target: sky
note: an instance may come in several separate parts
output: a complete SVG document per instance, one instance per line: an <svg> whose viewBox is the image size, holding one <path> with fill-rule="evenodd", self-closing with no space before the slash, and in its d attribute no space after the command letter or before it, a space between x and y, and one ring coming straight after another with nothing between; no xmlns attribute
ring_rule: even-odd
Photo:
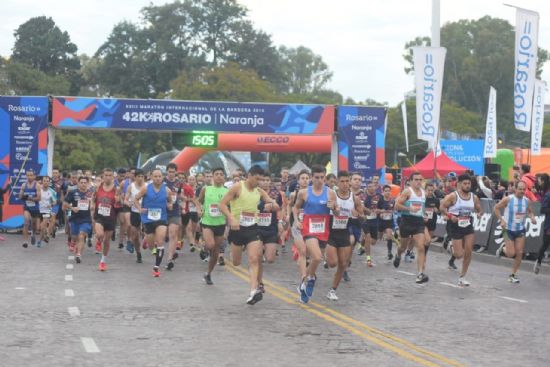
<svg viewBox="0 0 550 367"><path fill-rule="evenodd" d="M249 9L249 19L259 28L271 35L275 45L283 45L291 47L306 46L321 56L334 74L328 87L339 92L345 97L350 97L357 101L363 101L368 98L395 105L402 100L405 93L413 89L414 78L405 74L403 54L405 43L417 36L431 36L431 0L342 0L338 1L318 0L237 0ZM107 38L115 24L123 20L140 22L140 9L149 4L160 5L171 1L161 0L3 0L0 16L0 56L10 56L14 41L13 32L22 23L32 17L44 15L51 16L61 29L68 32L80 53L92 55ZM462 19L478 19L486 15L505 19L515 25L515 9L503 5L503 0L441 0L441 24ZM539 46L550 50L550 0L505 0L510 4L537 11L540 15ZM543 79L550 82L550 62L545 65ZM550 93L546 93L546 102L550 101Z"/></svg>

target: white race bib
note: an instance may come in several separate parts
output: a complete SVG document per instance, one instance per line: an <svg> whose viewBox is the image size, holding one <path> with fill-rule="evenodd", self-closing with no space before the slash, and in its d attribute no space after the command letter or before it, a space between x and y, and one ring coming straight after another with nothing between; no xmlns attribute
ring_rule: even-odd
<svg viewBox="0 0 550 367"><path fill-rule="evenodd" d="M323 218L310 218L309 225L309 233L314 234L320 234L325 233L325 219Z"/></svg>
<svg viewBox="0 0 550 367"><path fill-rule="evenodd" d="M332 229L346 229L348 223L349 217L345 216L333 216L333 220Z"/></svg>
<svg viewBox="0 0 550 367"><path fill-rule="evenodd" d="M31 200L28 200L25 202L27 207L34 207L36 204L36 202Z"/></svg>
<svg viewBox="0 0 550 367"><path fill-rule="evenodd" d="M190 212L197 212L197 209L194 203L193 202L189 202L189 207L188 205L189 211Z"/></svg>
<svg viewBox="0 0 550 367"><path fill-rule="evenodd" d="M380 218L383 220L391 220L393 216L393 213L391 212L383 212L380 214Z"/></svg>
<svg viewBox="0 0 550 367"><path fill-rule="evenodd" d="M525 222L526 213L524 212L517 212L514 217L514 218L513 222L517 224L521 224Z"/></svg>
<svg viewBox="0 0 550 367"><path fill-rule="evenodd" d="M222 216L222 214L218 204L210 204L209 209L209 216L212 217L218 217Z"/></svg>
<svg viewBox="0 0 550 367"><path fill-rule="evenodd" d="M111 207L108 205L103 204L99 204L98 209L98 214L102 216L110 216L111 211Z"/></svg>
<svg viewBox="0 0 550 367"><path fill-rule="evenodd" d="M470 225L471 217L469 216L460 216L458 219L458 226L462 228L468 227Z"/></svg>
<svg viewBox="0 0 550 367"><path fill-rule="evenodd" d="M147 218L150 220L155 221L159 221L161 218L162 210L159 208L149 208L147 211Z"/></svg>
<svg viewBox="0 0 550 367"><path fill-rule="evenodd" d="M377 215L375 214L370 214L366 216L366 219L369 220L373 220L377 218Z"/></svg>
<svg viewBox="0 0 550 367"><path fill-rule="evenodd" d="M43 212L41 213L43 218L46 219L50 218L51 217L51 213L50 212L44 213Z"/></svg>
<svg viewBox="0 0 550 367"><path fill-rule="evenodd" d="M259 213L258 216L258 225L264 227L270 226L272 221L272 213Z"/></svg>
<svg viewBox="0 0 550 367"><path fill-rule="evenodd" d="M247 227L249 227L255 224L256 224L256 218L255 213L247 212L241 212L240 217L240 223L239 221L240 226Z"/></svg>
<svg viewBox="0 0 550 367"><path fill-rule="evenodd" d="M433 219L433 216L434 212L433 208L426 208L425 211L425 217L429 220Z"/></svg>
<svg viewBox="0 0 550 367"><path fill-rule="evenodd" d="M418 209L416 212L410 211L410 214L413 215L417 216L421 216L423 215L422 210L422 203L420 202L411 202L410 204L410 208L413 209Z"/></svg>
<svg viewBox="0 0 550 367"><path fill-rule="evenodd" d="M85 210L83 211L89 210L89 200L87 199L83 199L85 200L78 200L78 202L77 206L79 210Z"/></svg>

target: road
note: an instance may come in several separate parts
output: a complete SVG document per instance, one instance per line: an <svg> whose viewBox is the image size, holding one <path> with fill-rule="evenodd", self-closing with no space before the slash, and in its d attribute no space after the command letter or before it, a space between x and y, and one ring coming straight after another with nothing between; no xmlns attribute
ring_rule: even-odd
<svg viewBox="0 0 550 367"><path fill-rule="evenodd" d="M425 286L414 283L415 264L403 263L398 271L384 261L385 244L374 247L375 268L367 268L361 257L355 256L350 274L353 281L341 284L338 290L339 302L329 301L326 296L334 270L320 269L313 300L306 305L299 303L296 287L298 281L297 270L289 252L278 257L276 263L265 265L266 293L263 301L253 306L244 304L248 294L246 267L218 266L212 276L215 285L207 286L201 278L206 265L185 247L173 272L162 271L160 279L150 276L154 257L147 254L143 264L136 264L133 255L115 249L108 259L108 272L100 273L97 269L98 256L87 248L81 264L75 264L65 245L65 236L60 236L45 247L22 249L19 235L9 235L0 244L0 365L5 366L313 366L489 366L547 366L550 362L548 311L550 307L550 276L520 272L521 284L508 284L508 266L473 262L468 278L472 286L464 289L455 287L458 274L446 267L447 254L429 253L427 269L430 280Z"/></svg>

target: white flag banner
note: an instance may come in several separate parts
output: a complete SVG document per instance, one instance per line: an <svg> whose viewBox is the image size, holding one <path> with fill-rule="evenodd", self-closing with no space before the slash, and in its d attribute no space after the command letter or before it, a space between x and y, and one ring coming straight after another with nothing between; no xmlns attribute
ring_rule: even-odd
<svg viewBox="0 0 550 367"><path fill-rule="evenodd" d="M402 115L404 127L404 132L406 147L406 152L409 152L408 132L407 117L406 104L406 100L404 100L401 106Z"/></svg>
<svg viewBox="0 0 550 367"><path fill-rule="evenodd" d="M532 11L520 8L516 8L516 23L514 81L514 123L517 130L529 132L532 118L533 95L536 76L538 45L539 16L537 12Z"/></svg>
<svg viewBox="0 0 550 367"><path fill-rule="evenodd" d="M544 99L545 83L540 80L536 80L535 84L534 93L532 113L531 132L531 155L541 155L542 138L544 121Z"/></svg>
<svg viewBox="0 0 550 367"><path fill-rule="evenodd" d="M446 53L446 49L442 47L413 47L413 56L415 75L416 101L417 125L417 135L418 139L427 141L432 148L438 139L439 129L439 122L441 102L441 94L443 82L444 66Z"/></svg>
<svg viewBox="0 0 550 367"><path fill-rule="evenodd" d="M484 151L483 158L495 158L497 155L498 142L497 135L497 125L496 104L497 96L496 89L491 86L490 90L488 106L486 124L486 130L484 146Z"/></svg>

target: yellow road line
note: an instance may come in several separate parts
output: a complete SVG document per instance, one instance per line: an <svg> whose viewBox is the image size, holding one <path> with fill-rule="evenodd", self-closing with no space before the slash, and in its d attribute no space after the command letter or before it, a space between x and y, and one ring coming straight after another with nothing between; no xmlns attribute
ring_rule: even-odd
<svg viewBox="0 0 550 367"><path fill-rule="evenodd" d="M327 321L337 325L356 335L357 335L383 348L391 351L406 359L427 367L441 367L439 365L410 353L383 340L368 334L341 321L331 316L317 310L296 300L296 295L293 293L293 299L280 292L269 288L265 291L287 303L292 305L296 305L309 312ZM231 264L228 268L226 265L226 270L240 278L248 282L248 276L235 269Z"/></svg>
<svg viewBox="0 0 550 367"><path fill-rule="evenodd" d="M309 302L308 305L312 305L345 321L359 327L372 333L386 338L409 348L419 353L455 367L463 367L463 365L458 362L445 357L420 347L408 341L369 326L361 322L339 312L323 305L313 302ZM269 281L264 280L264 283L270 287L274 287L280 291L293 296L296 295L287 289L279 286ZM245 269L241 268L237 268L240 272L247 273Z"/></svg>

